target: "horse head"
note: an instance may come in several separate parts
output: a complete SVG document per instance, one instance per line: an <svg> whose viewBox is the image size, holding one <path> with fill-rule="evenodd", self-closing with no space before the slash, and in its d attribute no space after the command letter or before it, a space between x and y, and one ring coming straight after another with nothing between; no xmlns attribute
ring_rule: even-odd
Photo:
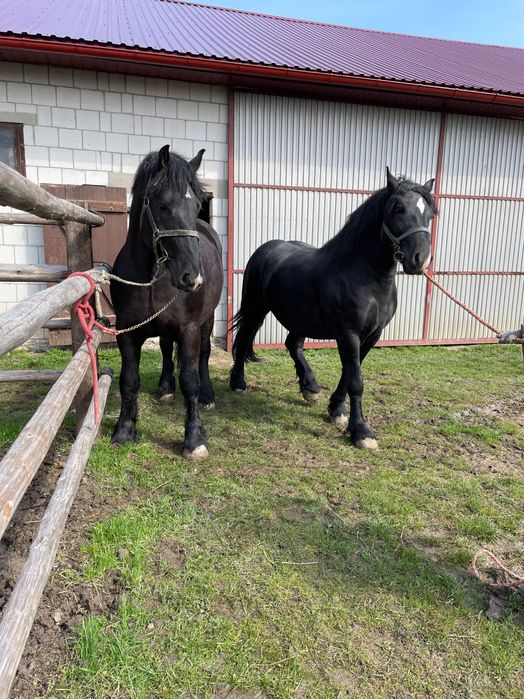
<svg viewBox="0 0 524 699"><path fill-rule="evenodd" d="M142 207L140 217L140 231L148 245L152 245L157 267L164 263L168 269L172 285L181 290L188 291L197 291L204 283L197 220L204 196L204 191L196 175L202 160L204 148L189 162L179 155L169 152L169 145L165 145L161 149L146 156L137 173L133 187L133 196L142 196Z"/></svg>
<svg viewBox="0 0 524 699"><path fill-rule="evenodd" d="M434 183L433 178L422 185L415 183L403 178L395 178L387 167L387 190L388 198L385 209L382 230L393 246L393 255L395 260L401 262L404 272L408 274L422 274L429 265L431 258L431 236L429 226L437 211L431 191Z"/></svg>

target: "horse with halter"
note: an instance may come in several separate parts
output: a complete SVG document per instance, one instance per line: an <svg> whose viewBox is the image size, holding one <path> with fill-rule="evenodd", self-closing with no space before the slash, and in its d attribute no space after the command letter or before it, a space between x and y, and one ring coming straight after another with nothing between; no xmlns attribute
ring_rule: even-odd
<svg viewBox="0 0 524 699"><path fill-rule="evenodd" d="M156 152L150 153L140 164L134 178L127 239L114 264L113 274L122 280L112 279L111 294L116 316L116 330L129 329L117 336L122 362L120 380L121 412L111 440L118 444L136 441L137 397L140 382L139 368L142 345L147 338L159 336L163 362L159 385L159 397L171 397L175 391L173 349L176 342L180 371L179 382L186 404L185 436L182 454L189 459L205 458L208 454L206 436L199 414L198 404L206 411L214 406L214 395L208 368L215 308L218 304L223 284L222 251L217 233L198 217L205 193L196 173L200 166L204 150L200 151L190 162L178 155L170 152L168 144Z"/></svg>
<svg viewBox="0 0 524 699"><path fill-rule="evenodd" d="M406 274L421 274L429 264L431 255L430 222L437 212L431 192L434 180L421 184L393 176L387 168L387 187L377 191L352 213L339 233L318 249L299 241L272 240L259 247L250 258L245 271L240 309L234 319L235 337L233 347L234 364L230 376L230 388L236 392L243 392L246 388L244 373L245 362L257 360L253 350L254 338L270 310L289 332L285 344L294 362L302 396L311 403L317 399L321 388L304 356L304 338L336 339L342 366L341 378L330 399L328 410L331 420L341 428L348 429L352 442L359 448L378 448L376 437L364 418L361 405L364 384L361 373L361 363L393 317L397 307L396 268L399 261ZM350 401L349 416L346 403L348 393Z"/></svg>

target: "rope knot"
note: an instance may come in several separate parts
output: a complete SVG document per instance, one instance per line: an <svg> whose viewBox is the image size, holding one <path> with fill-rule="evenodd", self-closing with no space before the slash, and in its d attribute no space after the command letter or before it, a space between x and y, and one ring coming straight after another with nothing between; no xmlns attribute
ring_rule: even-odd
<svg viewBox="0 0 524 699"><path fill-rule="evenodd" d="M90 300L95 290L95 282L91 276L86 272L73 272L67 278L82 277L88 281L90 286L89 290L86 294L73 304L72 308L78 319L84 333L86 345L90 358L93 381L93 396L94 404L95 424L98 425L100 421L98 393L98 372L97 361L95 351L91 343L94 337L93 328L97 327L100 331L114 335L116 331L103 325L96 320L94 308L90 305Z"/></svg>

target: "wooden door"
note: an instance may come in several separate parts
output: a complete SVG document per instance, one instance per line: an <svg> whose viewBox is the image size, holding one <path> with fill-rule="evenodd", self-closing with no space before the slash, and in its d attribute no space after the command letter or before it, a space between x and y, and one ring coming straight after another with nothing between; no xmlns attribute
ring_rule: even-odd
<svg viewBox="0 0 524 699"><path fill-rule="evenodd" d="M126 238L127 232L127 206L126 189L121 187L110 187L95 185L42 185L45 190L58 197L72 201L84 207L101 213L105 218L105 226L92 229L92 246L94 263L107 262L112 265ZM44 226L45 263L50 264L67 264L65 236L59 226ZM71 335L69 330L49 330L49 345L54 346L71 345ZM109 304L104 298L102 306L105 315L114 323L114 314ZM70 313L67 308L57 317L70 319ZM110 335L104 335L103 342L114 341ZM105 286L104 291L110 301L109 287Z"/></svg>

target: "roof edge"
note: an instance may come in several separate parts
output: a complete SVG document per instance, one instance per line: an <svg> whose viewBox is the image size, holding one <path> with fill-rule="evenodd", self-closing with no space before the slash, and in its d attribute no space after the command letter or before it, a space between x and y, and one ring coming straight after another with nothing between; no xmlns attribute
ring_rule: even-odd
<svg viewBox="0 0 524 699"><path fill-rule="evenodd" d="M430 36L386 30L374 29L363 27L359 27L331 22L325 22L302 18L293 17L285 15L277 15L270 13L266 13L238 8L218 6L205 2L192 2L189 0L157 0L160 2L166 2L171 4L182 5L198 8L202 8L224 12L251 16L282 21L330 28L343 29L354 31L398 37L407 37L419 40L441 42L476 46L520 51L524 51L522 47L510 45L484 43L480 42L461 39L453 39L442 37Z"/></svg>
<svg viewBox="0 0 524 699"><path fill-rule="evenodd" d="M77 41L67 41L55 39L33 38L24 36L0 34L0 48L21 50L52 54L57 54L122 61L130 63L147 63L167 67L208 71L234 76L259 77L325 84L334 87L357 87L367 89L459 100L521 107L524 111L524 95L432 84L345 74L246 62L235 60L192 55Z"/></svg>

